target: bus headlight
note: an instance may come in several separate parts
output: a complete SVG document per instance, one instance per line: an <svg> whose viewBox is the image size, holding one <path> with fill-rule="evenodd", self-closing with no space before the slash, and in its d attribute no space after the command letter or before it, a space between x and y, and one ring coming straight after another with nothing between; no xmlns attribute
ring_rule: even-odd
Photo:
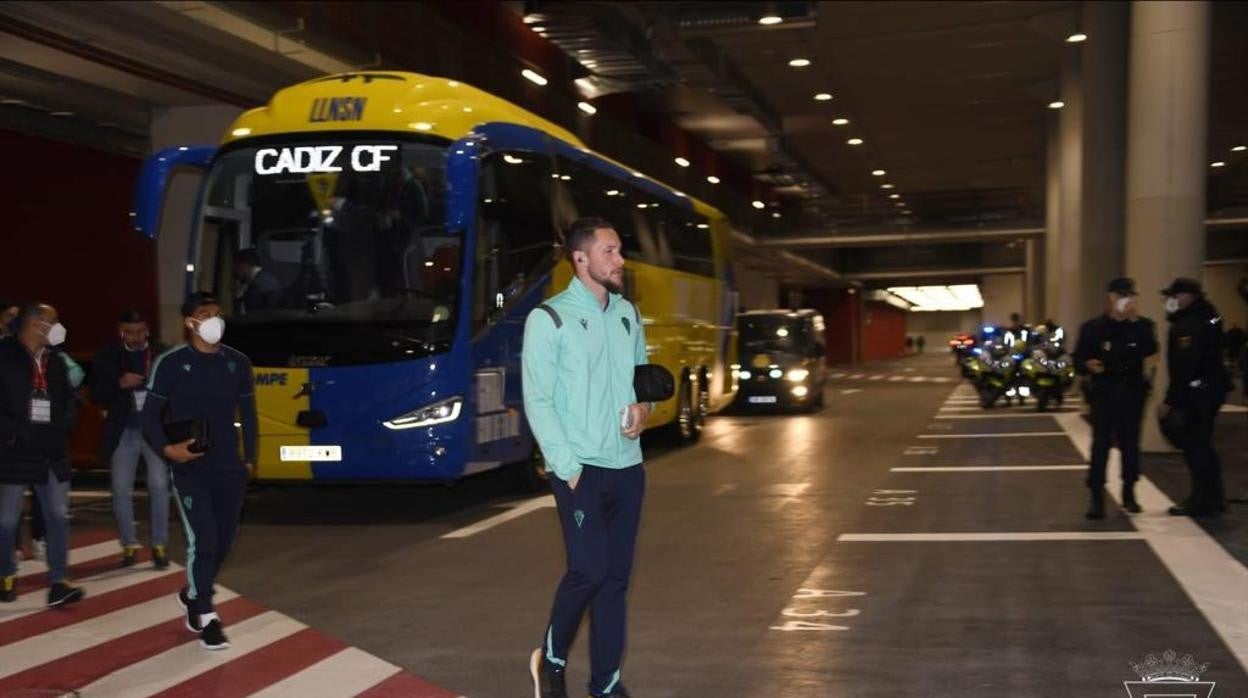
<svg viewBox="0 0 1248 698"><path fill-rule="evenodd" d="M798 383L806 380L810 373L809 369L801 368L796 368L788 371L787 376L787 380L791 382Z"/></svg>
<svg viewBox="0 0 1248 698"><path fill-rule="evenodd" d="M748 370L741 370L739 373L739 379L745 381L749 381L752 377L752 372Z"/></svg>
<svg viewBox="0 0 1248 698"><path fill-rule="evenodd" d="M769 377L773 379L779 379L784 376L784 372L778 368L774 368L769 371Z"/></svg>
<svg viewBox="0 0 1248 698"><path fill-rule="evenodd" d="M434 426L451 422L459 418L462 410L463 399L457 396L420 408L410 411L383 423L385 427L394 430L401 430Z"/></svg>

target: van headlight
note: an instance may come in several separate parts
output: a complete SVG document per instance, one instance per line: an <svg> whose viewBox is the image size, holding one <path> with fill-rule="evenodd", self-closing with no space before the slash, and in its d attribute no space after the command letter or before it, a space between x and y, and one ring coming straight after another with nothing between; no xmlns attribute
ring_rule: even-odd
<svg viewBox="0 0 1248 698"><path fill-rule="evenodd" d="M462 410L463 398L457 396L410 411L383 423L385 427L394 430L401 430L428 427L452 422L459 418Z"/></svg>
<svg viewBox="0 0 1248 698"><path fill-rule="evenodd" d="M810 373L809 369L801 368L795 368L788 371L787 376L787 380L791 382L798 383L807 379Z"/></svg>

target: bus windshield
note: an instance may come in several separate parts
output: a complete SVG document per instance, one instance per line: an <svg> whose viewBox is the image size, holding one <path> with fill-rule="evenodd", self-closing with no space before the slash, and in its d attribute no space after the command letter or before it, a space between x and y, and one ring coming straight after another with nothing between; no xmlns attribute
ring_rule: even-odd
<svg viewBox="0 0 1248 698"><path fill-rule="evenodd" d="M803 352L812 340L808 335L805 319L798 317L790 317L778 315L762 315L741 318L739 328L740 347L745 351L766 351Z"/></svg>
<svg viewBox="0 0 1248 698"><path fill-rule="evenodd" d="M461 233L447 231L445 203L445 148L439 145L339 138L329 142L260 144L231 150L218 157L205 183L193 257L195 290L210 290L219 300L231 331L226 341L244 341L252 353L266 354L265 345L299 336L334 334L336 325L352 334L354 350L369 326L405 340L396 343L378 335L379 343L420 345L449 341L453 328L461 265ZM293 349L294 353L334 354L331 341L323 340ZM356 361L385 360L378 355Z"/></svg>
<svg viewBox="0 0 1248 698"><path fill-rule="evenodd" d="M363 159L350 144L336 143L337 155L331 162L321 146L248 147L231 151L218 158L208 179L198 239L198 289L213 291L222 301L226 315L238 322L446 321L458 286L459 237L448 235L445 228L444 148L420 144L389 145L390 160L376 163L376 146L370 142L373 171L353 171L350 161ZM341 166L340 172L299 172L311 166L320 170ZM289 154L285 168L277 163Z"/></svg>

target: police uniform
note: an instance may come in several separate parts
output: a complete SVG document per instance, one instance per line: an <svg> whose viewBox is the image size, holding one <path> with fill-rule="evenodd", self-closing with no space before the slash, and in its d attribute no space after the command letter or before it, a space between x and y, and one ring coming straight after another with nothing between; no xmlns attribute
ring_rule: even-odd
<svg viewBox="0 0 1248 698"><path fill-rule="evenodd" d="M1190 496L1181 504L1171 509L1171 513L1177 515L1218 515L1224 510L1225 501L1220 462L1212 443L1216 415L1232 386L1229 375L1222 360L1224 338L1221 319L1215 307L1205 299L1199 283L1194 280L1179 278L1161 293L1172 297L1182 293L1192 293L1198 298L1187 306L1169 314L1170 327L1168 336L1167 357L1170 380L1164 402L1173 410L1185 410L1190 418L1188 432L1181 445L1191 477L1192 489Z"/></svg>
<svg viewBox="0 0 1248 698"><path fill-rule="evenodd" d="M1117 320L1107 313L1086 322L1081 326L1073 355L1076 371L1085 378L1085 396L1090 406L1093 435L1087 481L1092 501L1089 518L1103 518L1103 493L1109 449L1116 444L1121 454L1124 508L1132 512L1138 511L1133 488L1140 471L1139 439L1144 407L1150 385L1144 374L1144 360L1158 352L1154 323L1146 317ZM1117 279L1110 283L1108 291L1124 296L1135 295L1134 286L1130 279ZM1105 369L1094 375L1087 366L1088 360L1099 360Z"/></svg>

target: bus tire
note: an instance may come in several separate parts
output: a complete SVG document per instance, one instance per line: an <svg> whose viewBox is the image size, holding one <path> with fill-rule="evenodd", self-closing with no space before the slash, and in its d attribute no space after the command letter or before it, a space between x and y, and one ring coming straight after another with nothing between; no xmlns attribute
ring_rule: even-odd
<svg viewBox="0 0 1248 698"><path fill-rule="evenodd" d="M676 443L680 445L688 445L696 443L700 438L705 417L700 408L701 399L695 399L695 388L693 378L686 372L682 377L677 394L677 410L676 419L672 425L672 434Z"/></svg>
<svg viewBox="0 0 1248 698"><path fill-rule="evenodd" d="M512 464L512 475L516 488L520 491L526 493L537 493L547 491L550 485L549 481L550 476L545 467L545 461L539 446L535 443L532 449L532 453L528 459Z"/></svg>

